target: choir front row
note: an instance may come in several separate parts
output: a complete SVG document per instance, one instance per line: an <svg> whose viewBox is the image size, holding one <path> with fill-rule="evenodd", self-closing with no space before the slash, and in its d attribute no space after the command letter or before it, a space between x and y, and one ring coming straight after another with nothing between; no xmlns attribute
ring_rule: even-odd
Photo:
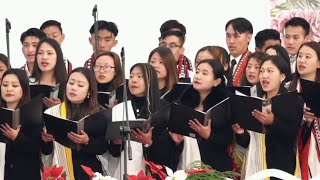
<svg viewBox="0 0 320 180"><path fill-rule="evenodd" d="M131 130L133 160L128 163L128 174L137 174L140 170L145 168L141 160L145 159L167 166L174 170L183 169L192 161L201 159L205 163L220 171L236 171L235 166L239 167L243 178L265 169L276 168L301 177L308 177L320 174L319 140L316 135L319 131L318 126L319 120L316 116L308 107L304 107L304 100L299 95L296 100L297 106L291 111L299 114L293 119L287 119L285 114L274 113L271 108L264 111L254 110L251 115L264 125L264 133L259 133L241 128L239 124L233 124L229 118L221 121L210 119L207 124L202 124L198 119L190 119L189 126L202 138L198 140L169 131L166 123L150 128L146 131L135 129ZM23 178L32 179L41 179L40 170L45 166L51 166L55 164L64 167L68 179L89 179L80 165L90 166L95 172L109 172L112 176L121 177L123 162L119 162L123 150L121 139L108 140L105 136L92 131L70 132L66 134L67 138L81 147L79 151L65 147L55 141L55 137L47 132L45 126L30 130L28 126L19 126L15 130L7 124L1 124L1 143L2 151L5 146L5 157L0 157L0 161L4 161L4 179L14 180ZM78 121L88 115L94 114L106 108L113 109L112 104L105 107L98 104L97 91L111 91L122 84L119 56L110 52L98 56L92 69L84 68L76 68L71 72L66 80L65 86L60 84L62 91L58 99L52 100L44 99L44 103L51 108L45 111L55 116ZM285 81L289 66L283 59L276 56L268 56L261 62L254 57L249 60L246 70L247 80L253 86L257 86L257 95L265 100L290 91L304 92L299 82L300 78L315 82L319 82L320 52L320 44L309 42L302 45L297 56L297 72L290 83L285 88ZM139 63L130 68L128 105L134 119L147 118L168 104L159 97L172 89L177 82L176 74L171 71L177 67L174 63L163 58L162 53L170 50L159 46L150 54L149 63ZM189 89L180 94L177 102L185 106L204 112L228 97L234 96L225 85L224 68L218 60L204 60L198 62L192 85ZM9 69L2 75L1 90L1 107L15 110L30 100L30 93L29 80L23 70L15 69ZM38 56L48 52L39 48L41 53L37 53L35 71L39 68L39 76L36 80L38 84L44 83L50 73L44 70L52 65L44 60L38 60ZM62 56L55 61L58 66L62 66ZM258 74L253 74L250 66L254 66ZM55 74L53 84L57 83L59 76ZM112 73L108 81L103 81L104 77ZM123 107L120 98L116 107ZM108 163L102 163L104 158L108 158ZM60 102L50 107L56 101ZM252 79L259 79L253 83ZM161 60L153 55L160 56ZM64 81L61 77L60 83ZM106 123L100 126L107 126Z"/></svg>

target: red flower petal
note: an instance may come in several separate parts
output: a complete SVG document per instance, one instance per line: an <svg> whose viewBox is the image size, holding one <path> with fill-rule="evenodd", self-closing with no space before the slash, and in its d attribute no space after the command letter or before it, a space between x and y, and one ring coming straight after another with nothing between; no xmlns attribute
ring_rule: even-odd
<svg viewBox="0 0 320 180"><path fill-rule="evenodd" d="M138 180L140 180L141 179L142 180L141 178L145 177L144 171L142 170L141 169L137 176Z"/></svg>
<svg viewBox="0 0 320 180"><path fill-rule="evenodd" d="M188 174L201 173L205 173L212 170L213 169L205 168L206 169L198 168L194 168L192 169L186 170L187 175Z"/></svg>
<svg viewBox="0 0 320 180"><path fill-rule="evenodd" d="M161 179L165 179L167 177L166 173L163 172L163 168L164 169L162 165L158 165L152 162L143 160L143 161L150 169L152 174L157 174L159 175Z"/></svg>
<svg viewBox="0 0 320 180"><path fill-rule="evenodd" d="M128 178L128 180L137 180L137 176L135 175L129 175Z"/></svg>
<svg viewBox="0 0 320 180"><path fill-rule="evenodd" d="M94 173L91 168L83 165L81 165L82 168L91 179L94 175Z"/></svg>
<svg viewBox="0 0 320 180"><path fill-rule="evenodd" d="M49 167L45 167L43 172L42 173L42 180L47 180L51 175L51 168Z"/></svg>
<svg viewBox="0 0 320 180"><path fill-rule="evenodd" d="M62 166L60 167L56 167L58 166L54 165L51 171L51 176L55 179L56 179L60 176L61 176L62 173L64 168Z"/></svg>

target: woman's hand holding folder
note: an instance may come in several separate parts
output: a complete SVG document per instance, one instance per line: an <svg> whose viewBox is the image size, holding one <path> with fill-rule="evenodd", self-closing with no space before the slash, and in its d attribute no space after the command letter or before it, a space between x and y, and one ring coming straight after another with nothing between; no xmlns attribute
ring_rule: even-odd
<svg viewBox="0 0 320 180"><path fill-rule="evenodd" d="M82 129L80 132L80 134L79 134L72 132L68 133L68 138L72 141L78 144L83 144L87 145L89 142L89 137Z"/></svg>
<svg viewBox="0 0 320 180"><path fill-rule="evenodd" d="M207 139L210 137L211 131L211 119L209 119L207 125L203 125L196 119L192 120L189 120L189 124L191 128L199 134L202 138Z"/></svg>
<svg viewBox="0 0 320 180"><path fill-rule="evenodd" d="M151 127L148 131L147 133L142 132L141 130L137 128L138 129L131 129L131 136L133 140L139 142L143 144L148 144L150 145L152 141L152 132L154 127Z"/></svg>
<svg viewBox="0 0 320 180"><path fill-rule="evenodd" d="M43 130L41 134L42 140L46 143L53 141L54 141L54 137L50 134L48 134L46 129L44 127Z"/></svg>
<svg viewBox="0 0 320 180"><path fill-rule="evenodd" d="M17 138L18 134L20 131L21 125L18 126L17 129L14 129L10 127L6 122L5 124L1 124L0 130L2 131L2 134L8 138L13 141Z"/></svg>
<svg viewBox="0 0 320 180"><path fill-rule="evenodd" d="M308 107L304 107L304 112L303 110L304 113L303 114L304 118L308 124L308 126L310 126L312 122L313 122L315 118L314 113L310 112L311 109Z"/></svg>
<svg viewBox="0 0 320 180"><path fill-rule="evenodd" d="M235 134L239 134L240 135L244 133L244 129L243 129L238 125L240 124L234 124L233 123L232 128Z"/></svg>
<svg viewBox="0 0 320 180"><path fill-rule="evenodd" d="M266 125L272 125L274 121L274 115L271 111L270 109L266 109L266 112L261 112L257 110L254 110L252 113L253 116L259 121L263 124Z"/></svg>
<svg viewBox="0 0 320 180"><path fill-rule="evenodd" d="M56 105L61 104L61 100L58 98L52 98L44 97L43 100L44 105L48 108L52 107Z"/></svg>

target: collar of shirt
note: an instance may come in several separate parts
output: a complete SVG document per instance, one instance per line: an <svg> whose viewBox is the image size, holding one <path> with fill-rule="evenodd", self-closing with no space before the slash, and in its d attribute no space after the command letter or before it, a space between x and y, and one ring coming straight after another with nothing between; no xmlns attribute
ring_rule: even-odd
<svg viewBox="0 0 320 180"><path fill-rule="evenodd" d="M242 56L242 53L240 56L236 57L236 58L231 55L230 56L230 64L232 60L235 59L236 61L236 63L237 65L240 60Z"/></svg>
<svg viewBox="0 0 320 180"><path fill-rule="evenodd" d="M298 55L291 55L289 57L290 59L290 63L292 63L296 61L296 56Z"/></svg>
<svg viewBox="0 0 320 180"><path fill-rule="evenodd" d="M26 74L27 74L27 77L31 77L31 74L28 68L27 62L24 66Z"/></svg>
<svg viewBox="0 0 320 180"><path fill-rule="evenodd" d="M239 56L235 58L236 57L233 57L230 53L230 61L229 65L231 68L231 62L234 58L236 61L236 63L233 69L233 74L236 69L237 65L239 62L242 56L242 54Z"/></svg>

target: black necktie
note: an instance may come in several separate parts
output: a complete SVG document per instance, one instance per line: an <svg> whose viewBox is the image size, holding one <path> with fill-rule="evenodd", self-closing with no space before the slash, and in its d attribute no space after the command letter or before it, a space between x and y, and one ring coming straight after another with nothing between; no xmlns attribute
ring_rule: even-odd
<svg viewBox="0 0 320 180"><path fill-rule="evenodd" d="M233 70L236 64L236 60L234 58L231 62L230 73L233 74Z"/></svg>

